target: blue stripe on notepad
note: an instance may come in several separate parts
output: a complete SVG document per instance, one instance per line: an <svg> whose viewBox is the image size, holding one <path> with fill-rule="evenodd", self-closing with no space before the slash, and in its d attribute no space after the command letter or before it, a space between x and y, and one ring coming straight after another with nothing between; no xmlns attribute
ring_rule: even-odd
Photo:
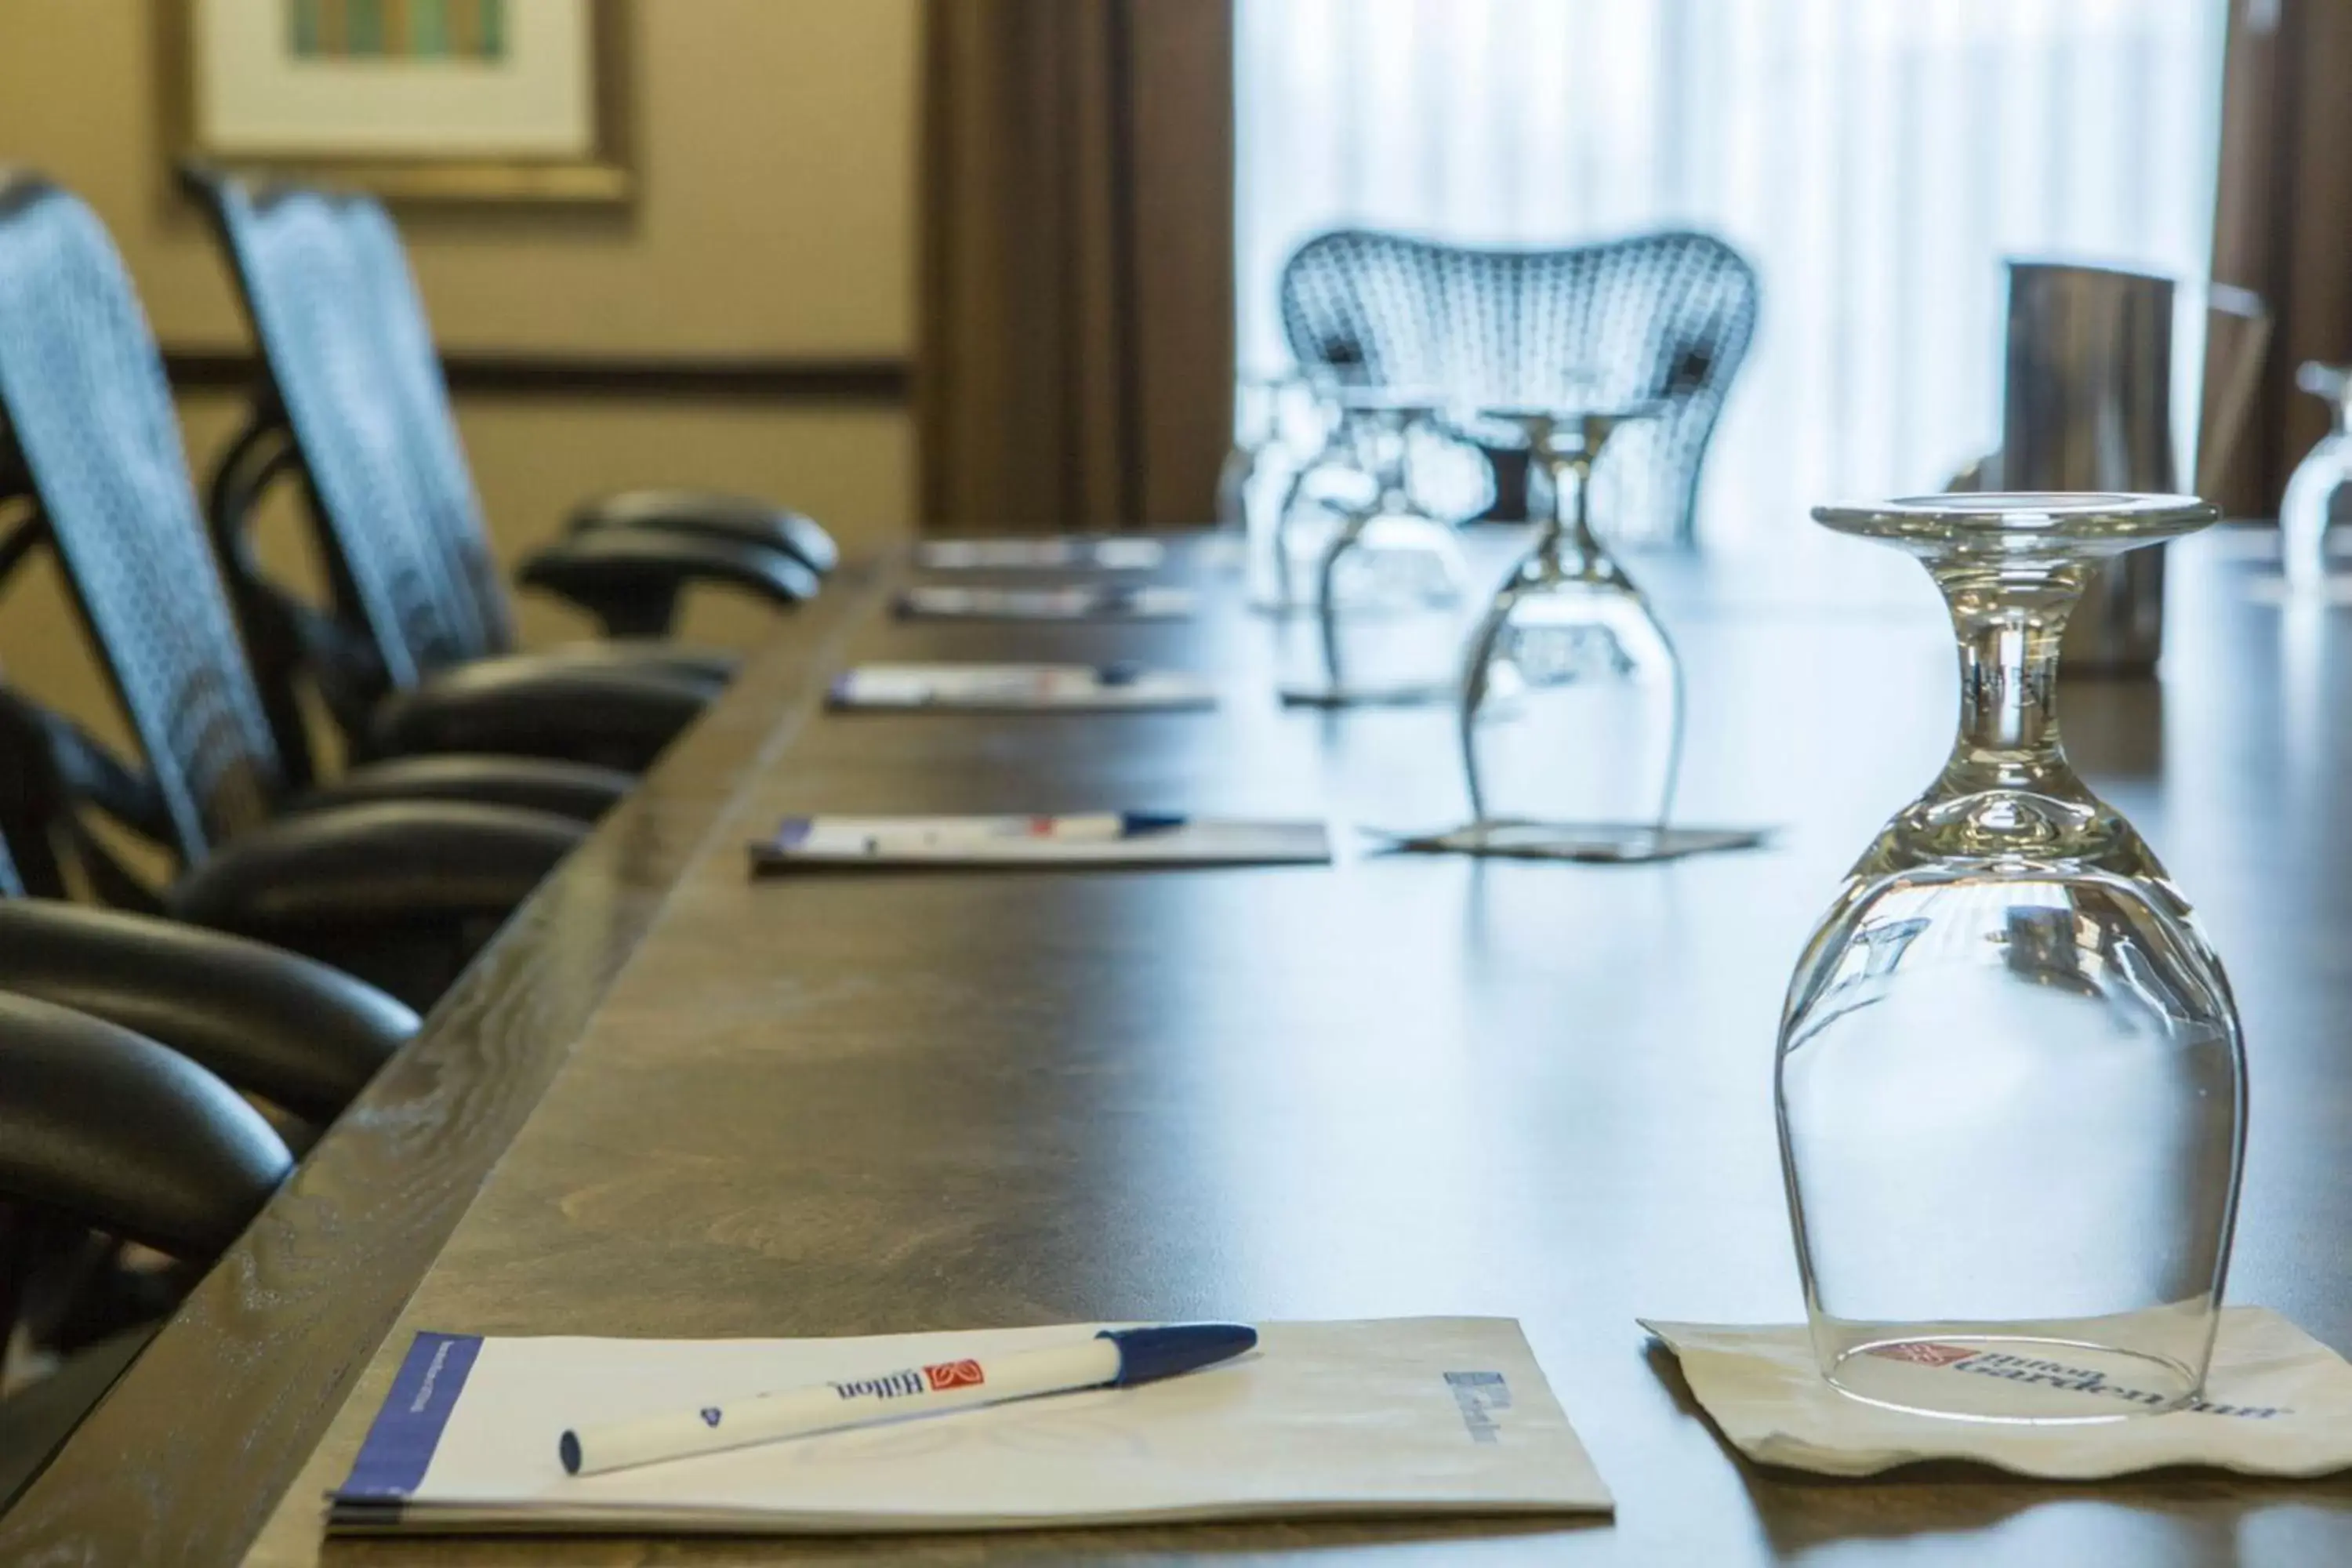
<svg viewBox="0 0 2352 1568"><path fill-rule="evenodd" d="M421 1332L415 1335L386 1399L368 1434L349 1479L337 1495L342 1500L399 1500L411 1495L423 1479L483 1343L479 1336Z"/></svg>

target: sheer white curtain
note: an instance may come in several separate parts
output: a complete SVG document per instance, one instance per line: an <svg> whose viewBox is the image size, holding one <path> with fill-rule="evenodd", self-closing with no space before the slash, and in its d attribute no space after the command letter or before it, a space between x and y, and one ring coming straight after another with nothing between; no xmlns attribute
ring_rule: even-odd
<svg viewBox="0 0 2352 1568"><path fill-rule="evenodd" d="M1237 0L1239 342L1244 368L1284 363L1275 290L1282 262L1302 238L1332 226L1357 223L1482 241L1558 245L1673 225L1712 230L1743 248L1763 277L1763 321L1710 455L1698 528L1709 542L1783 535L1816 500L1933 489L1997 442L2003 257L2062 254L2201 279L2210 249L2226 0Z"/></svg>

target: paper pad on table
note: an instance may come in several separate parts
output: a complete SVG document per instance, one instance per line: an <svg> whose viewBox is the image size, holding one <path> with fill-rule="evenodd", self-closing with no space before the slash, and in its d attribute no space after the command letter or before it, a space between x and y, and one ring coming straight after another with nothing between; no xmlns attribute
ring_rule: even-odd
<svg viewBox="0 0 2352 1568"><path fill-rule="evenodd" d="M2102 1478L2171 1466L2208 1467L2256 1475L2310 1477L2352 1468L2352 1364L2267 1308L2224 1309L2205 1392L2205 1407L2112 1422L2053 1425L1968 1421L1906 1414L1848 1399L1823 1382L1805 1327L1727 1327L1643 1321L1643 1325L1677 1354L1690 1387L1718 1428L1742 1453L1759 1462L1841 1476L1866 1475L1929 1459L1973 1461L2026 1476L2074 1479ZM2063 1376L2065 1369L2045 1358L1976 1355L1917 1368L1921 1378ZM2129 1390L2118 1391L2116 1407L2125 1409Z"/></svg>
<svg viewBox="0 0 2352 1568"><path fill-rule="evenodd" d="M836 677L829 693L834 707L853 710L988 712L1045 711L1070 713L1154 710L1202 709L1215 706L1216 692L1206 681L1187 673L1114 665L876 663L856 667Z"/></svg>
<svg viewBox="0 0 2352 1568"><path fill-rule="evenodd" d="M1460 854L1487 858L1613 864L1644 864L1759 847L1770 836L1767 829L1696 827L1640 824L1553 823L1510 820L1472 823L1440 833L1396 836L1395 847L1408 852Z"/></svg>
<svg viewBox="0 0 2352 1568"><path fill-rule="evenodd" d="M914 558L919 565L930 570L1091 569L1105 571L1151 571L1162 565L1166 552L1163 542L1148 539L1094 538L1083 536L933 540L917 545Z"/></svg>
<svg viewBox="0 0 2352 1568"><path fill-rule="evenodd" d="M1424 1319L1262 1325L1259 1351L1226 1364L1134 1388L1092 1390L793 1439L590 1477L567 1477L556 1455L565 1427L692 1408L708 1401L961 1356L990 1357L1088 1339L1100 1325L825 1340L676 1342L417 1334L330 1515L333 1531L810 1533L944 1531L1218 1519L1608 1511L1612 1500L1512 1320Z"/></svg>
<svg viewBox="0 0 2352 1568"><path fill-rule="evenodd" d="M1184 588L1151 586L1065 585L1046 587L1009 587L919 586L907 589L898 600L898 613L905 618L1034 621L1139 620L1177 618L1191 615L1196 605L1193 593Z"/></svg>
<svg viewBox="0 0 2352 1568"><path fill-rule="evenodd" d="M772 837L751 845L755 868L776 870L866 866L1086 867L1212 866L1280 863L1326 863L1331 858L1328 827L1321 821L1248 821L1129 812L1063 816L827 816L787 818Z"/></svg>

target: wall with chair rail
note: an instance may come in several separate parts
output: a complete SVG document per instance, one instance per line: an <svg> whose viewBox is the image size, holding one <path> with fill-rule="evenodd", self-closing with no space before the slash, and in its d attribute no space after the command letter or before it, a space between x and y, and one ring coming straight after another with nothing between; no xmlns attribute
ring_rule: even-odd
<svg viewBox="0 0 2352 1568"><path fill-rule="evenodd" d="M561 526L562 509L583 493L667 479L768 494L816 515L853 551L909 527L916 487L907 370L914 341L920 0L639 0L632 50L639 195L626 210L460 207L399 213L451 369L465 435L499 551L512 559ZM37 167L94 204L126 256L179 384L182 416L200 483L236 421L247 335L221 262L197 213L170 189L158 26L146 5L0 0L0 161ZM56 583L35 571L0 600L0 670L116 741L122 738ZM738 645L758 637L770 612L710 597L689 607L687 635ZM537 645L585 630L568 612L525 595L523 635ZM289 518L265 525L270 549L299 561Z"/></svg>

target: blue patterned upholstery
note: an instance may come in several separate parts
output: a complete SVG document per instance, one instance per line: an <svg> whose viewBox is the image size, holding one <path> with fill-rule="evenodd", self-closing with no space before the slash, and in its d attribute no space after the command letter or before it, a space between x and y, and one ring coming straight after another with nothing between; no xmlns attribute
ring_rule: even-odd
<svg viewBox="0 0 2352 1568"><path fill-rule="evenodd" d="M102 224L77 197L21 175L0 182L0 414L170 816L181 854L191 859L268 816L283 773L207 542L163 366L131 283Z"/></svg>
<svg viewBox="0 0 2352 1568"><path fill-rule="evenodd" d="M467 587L491 652L508 651L515 642L508 594L488 543L488 530L459 434L431 326L399 232L380 203L365 195L346 195L335 199L352 256L366 284L366 310L380 332L415 462L413 471L428 514L432 539L445 557L447 574Z"/></svg>
<svg viewBox="0 0 2352 1568"><path fill-rule="evenodd" d="M368 299L374 281L353 257L335 196L295 187L256 193L234 179L212 181L213 203L276 394L299 447L328 559L340 563L349 612L367 627L392 686L406 688L436 669L509 650L503 611L487 612L471 562L450 552L435 513L434 453L415 439L401 399L383 395L384 355Z"/></svg>

